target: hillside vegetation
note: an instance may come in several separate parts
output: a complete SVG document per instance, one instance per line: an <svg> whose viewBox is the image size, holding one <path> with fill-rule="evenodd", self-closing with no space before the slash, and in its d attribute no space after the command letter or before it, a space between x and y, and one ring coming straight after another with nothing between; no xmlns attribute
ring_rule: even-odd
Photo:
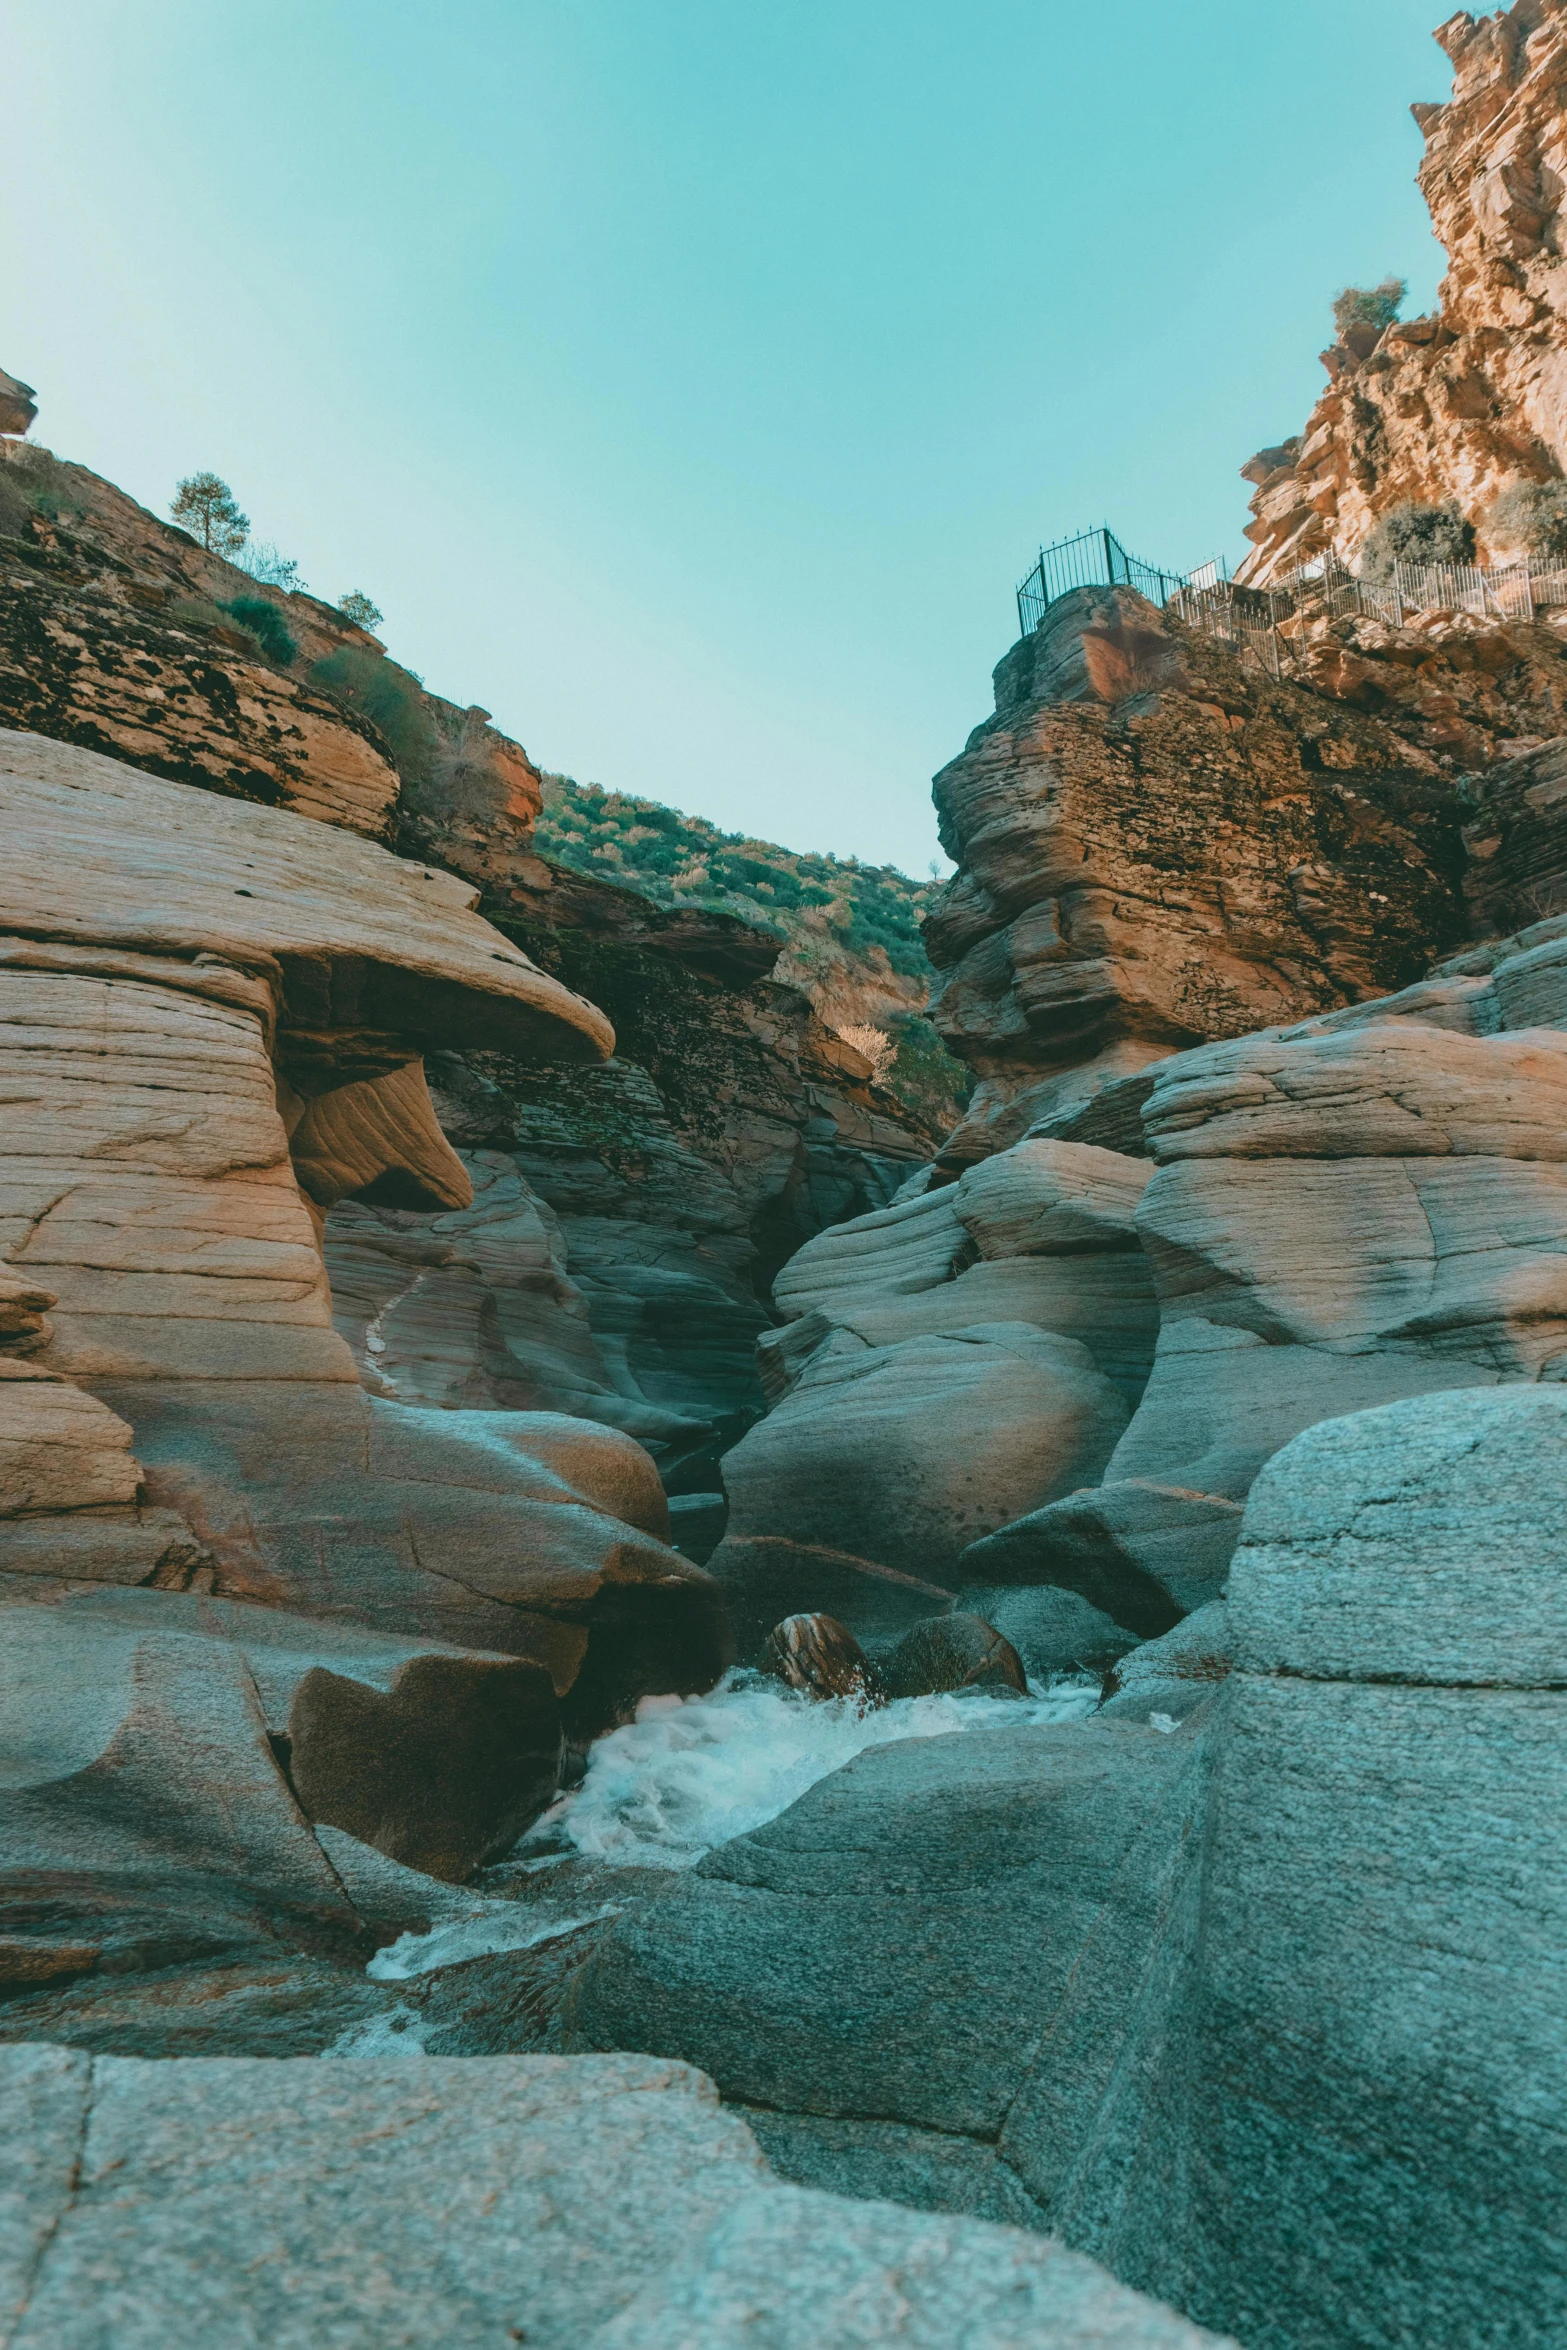
<svg viewBox="0 0 1567 2350"><path fill-rule="evenodd" d="M955 1102L968 1073L947 1054L924 1014L932 976L918 924L939 884L917 882L895 868L791 849L720 828L657 802L557 775L543 776L543 805L533 837L539 852L572 869L621 884L665 904L690 903L726 910L779 936L782 949L775 976L809 994L823 1018L864 1050L861 1032L881 1030L888 1040L883 1081L905 1100L934 1112Z"/></svg>

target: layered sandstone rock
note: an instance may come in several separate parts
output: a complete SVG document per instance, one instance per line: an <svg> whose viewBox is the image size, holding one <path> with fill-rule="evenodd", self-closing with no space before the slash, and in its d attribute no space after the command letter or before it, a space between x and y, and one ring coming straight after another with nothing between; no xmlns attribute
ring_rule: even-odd
<svg viewBox="0 0 1567 2350"><path fill-rule="evenodd" d="M457 873L533 960L612 1012L623 1051L602 1071L530 1048L523 1054L434 1023L427 1041L446 1046L436 1109L351 1095L336 1061L328 1110L290 1068L282 1106L302 1187L324 1211L351 1197L326 1236L347 1336L372 1394L422 1401L585 1411L654 1445L670 1479L716 1492L715 1455L761 1408L751 1357L771 1273L800 1241L838 1217L883 1204L939 1137L939 1128L875 1086L871 1065L792 987L769 982L780 940L708 907L665 907L532 854L541 779L524 752L475 708L458 710L388 662L376 687L377 643L311 595L266 590L299 650L290 664L271 660L225 607L256 583L83 468L26 450L0 476L0 602L11 614L0 665L0 719L124 759L167 778L392 840L435 894ZM482 1173L483 1202L470 1227L429 1226L422 1209L463 1213L472 1176L457 1168L441 1132L461 1149L507 1155ZM389 1117L399 1133L399 1167L364 1171ZM407 1089L371 1057L364 1079ZM530 1271L507 1253L524 1231ZM500 1191L518 1206L497 1220Z"/></svg>
<svg viewBox="0 0 1567 2350"><path fill-rule="evenodd" d="M0 663L0 721L120 758L157 775L264 805L286 808L381 839L396 833L408 782L456 803L451 820L504 842L524 842L539 807L539 777L524 751L491 726L483 710L459 710L397 669L397 696L422 747L416 763L365 714L363 678L332 690L334 660L374 666L382 648L339 612L307 593L258 588L251 576L139 506L111 483L44 450L0 443L0 611L6 653ZM270 657L227 607L260 594L273 604L297 651L287 664Z"/></svg>
<svg viewBox="0 0 1567 2350"><path fill-rule="evenodd" d="M1032 1120L1186 1045L1286 1021L1409 983L1460 931L1461 807L1434 755L1354 703L1269 677L1251 658L1181 630L1128 590L1080 590L1062 598L996 669L996 712L934 784L945 845L961 867L925 930L942 982L934 1020L979 1078L968 1116L941 1156L958 1167L1018 1138Z"/></svg>
<svg viewBox="0 0 1567 2350"><path fill-rule="evenodd" d="M1483 532L1497 495L1516 484L1559 480L1567 466L1567 379L1562 360L1561 205L1567 178L1567 11L1560 0L1519 0L1494 16L1458 12L1435 35L1454 64L1451 101L1412 108L1427 145L1418 179L1449 261L1438 314L1375 329L1357 326L1323 356L1331 379L1300 437L1260 453L1242 470L1254 483L1251 555L1237 576L1259 586L1329 547L1352 561L1379 516L1402 502L1431 506L1454 502Z"/></svg>
<svg viewBox="0 0 1567 2350"><path fill-rule="evenodd" d="M782 1614L826 1607L868 1638L893 1632L951 1597L960 1554L1007 1521L1015 1494L1060 1495L1097 1480L1147 1381L1157 1320L1148 1266L1137 1240L1134 1210L1151 1173L1147 1165L1089 1145L1030 1140L969 1170L956 1184L922 1192L824 1233L787 1264L774 1287L783 1322L758 1348L773 1409L722 1461L731 1516L711 1569L726 1587L743 1650Z"/></svg>
<svg viewBox="0 0 1567 2350"><path fill-rule="evenodd" d="M22 435L28 431L37 414L36 402L32 388L0 370L0 433L7 435Z"/></svg>
<svg viewBox="0 0 1567 2350"><path fill-rule="evenodd" d="M826 1028L801 994L767 980L777 943L727 915L662 906L528 857L490 865L483 904L532 957L604 1006L617 1025L617 1054L606 1064L538 1065L499 1053L440 1054L427 1063L436 1109L474 1184L473 1206L431 1215L380 1192L336 1207L325 1232L338 1321L371 1392L426 1404L563 1409L627 1430L652 1449L678 1498L711 1494L722 1520L716 1454L739 1437L762 1408L752 1349L769 1322L768 1278L801 1241L843 1216L885 1204L938 1138L872 1082L870 1065Z"/></svg>
<svg viewBox="0 0 1567 2350"><path fill-rule="evenodd" d="M1152 1378L1099 1488L1056 1503L971 1551L963 1569L983 1584L1038 1581L1066 1586L1133 1632L1153 1637L1224 1592L1244 1498L1263 1463L1301 1429L1336 1414L1434 1390L1559 1379L1567 1363L1567 1043L1559 1029L1465 1034L1369 1007L1353 1023L1279 1037L1247 1038L1168 1061L1155 1071L1142 1119L1158 1169L1137 1206L1137 1228L1160 1295L1160 1336ZM1459 999L1472 1020L1496 1018L1497 1000L1484 987Z"/></svg>
<svg viewBox="0 0 1567 2350"><path fill-rule="evenodd" d="M546 1415L407 1413L363 1394L351 1354L331 1328L331 1299L302 1182L320 1199L389 1183L438 1205L471 1200L467 1176L432 1119L418 1054L436 1039L523 1054L600 1055L611 1041L606 1021L471 914L464 886L336 831L151 779L69 747L13 735L2 746L8 852L0 978L12 1115L3 1232L12 1277L48 1285L51 1334L19 1367L76 1381L100 1400L22 1380L32 1419L94 1421L69 1492L61 1490L62 1445L36 1430L34 1482L4 1525L5 1565L28 1575L81 1571L85 1524L114 1581L145 1579L143 1503L180 1513L188 1560L219 1590L535 1657L571 1689L597 1626L605 1651L637 1652L641 1615L672 1609L680 1625L661 1652L654 1620L647 1629L649 1669L711 1677L723 1652L714 1610L662 1542L668 1522L651 1464L626 1438ZM102 1512L117 1507L126 1554L116 1563ZM137 1464L105 1441L119 1422L132 1432ZM120 1458L106 1493L93 1463ZM614 1711L607 1681L592 1702Z"/></svg>

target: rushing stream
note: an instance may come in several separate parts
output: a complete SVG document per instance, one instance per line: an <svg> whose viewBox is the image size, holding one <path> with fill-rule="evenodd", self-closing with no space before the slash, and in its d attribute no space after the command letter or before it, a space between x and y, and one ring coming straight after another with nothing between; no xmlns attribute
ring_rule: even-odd
<svg viewBox="0 0 1567 2350"><path fill-rule="evenodd" d="M979 1734L1083 1719L1098 1702L1098 1684L1087 1680L1032 1687L1027 1697L998 1698L976 1693L927 1695L863 1710L852 1700L813 1701L755 1673L736 1669L704 1697L643 1699L633 1720L595 1742L582 1784L560 1797L524 1838L511 1858L468 1894L452 1891L450 1909L424 1933L406 1933L372 1959L367 1970L375 1980L397 1983L485 1954L536 1947L614 1909L614 1904L518 1900L518 1877L545 1892L556 1869L570 1882L572 1861L616 1868L690 1869L715 1847L774 1818L817 1782L868 1748L906 1739ZM418 2054L422 2038L411 2017L398 2014L348 2032L333 2052L342 2055Z"/></svg>
<svg viewBox="0 0 1567 2350"><path fill-rule="evenodd" d="M645 1698L634 1720L595 1742L583 1784L560 1798L523 1840L518 1857L567 1852L623 1866L692 1867L712 1849L775 1818L811 1786L868 1748L905 1739L974 1733L1080 1719L1098 1702L1098 1685L1085 1679L1034 1689L1026 1699L944 1694L903 1699L864 1711L851 1699L813 1701L753 1672L732 1671L706 1696Z"/></svg>

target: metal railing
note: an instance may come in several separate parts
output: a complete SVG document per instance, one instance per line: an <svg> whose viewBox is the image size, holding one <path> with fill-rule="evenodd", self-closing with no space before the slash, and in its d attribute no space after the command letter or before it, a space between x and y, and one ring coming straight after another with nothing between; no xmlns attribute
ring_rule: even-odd
<svg viewBox="0 0 1567 2350"><path fill-rule="evenodd" d="M1180 583L1181 575L1145 563L1129 554L1106 525L1041 548L1036 563L1016 590L1020 631L1026 637L1038 624L1048 606L1073 589L1096 586L1127 586L1162 607Z"/></svg>
<svg viewBox="0 0 1567 2350"><path fill-rule="evenodd" d="M1332 618L1353 612L1400 628L1416 612L1445 611L1528 622L1539 609L1567 606L1567 567L1534 568L1527 557L1496 566L1394 564L1386 578L1363 579L1330 552L1259 590L1233 582L1221 557L1182 576L1129 555L1109 527L1102 526L1044 547L1016 591L1020 632L1030 635L1050 605L1076 588L1128 586L1188 626L1252 650L1276 679L1297 652L1308 612Z"/></svg>

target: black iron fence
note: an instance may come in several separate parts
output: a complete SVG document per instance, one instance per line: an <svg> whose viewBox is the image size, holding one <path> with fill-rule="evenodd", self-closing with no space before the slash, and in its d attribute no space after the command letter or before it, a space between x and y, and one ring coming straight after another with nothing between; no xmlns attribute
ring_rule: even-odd
<svg viewBox="0 0 1567 2350"><path fill-rule="evenodd" d="M1041 549L1036 563L1016 589L1020 631L1026 636L1038 625L1049 605L1077 588L1123 586L1134 590L1188 626L1252 649L1276 679L1299 658L1310 618L1360 614L1399 627L1416 612L1466 612L1506 619L1528 619L1540 608L1567 605L1567 569L1533 569L1527 559L1494 567L1396 565L1387 579L1373 582L1359 577L1331 552L1257 590L1232 582L1221 558L1181 575L1132 557L1108 527L1100 526Z"/></svg>
<svg viewBox="0 0 1567 2350"><path fill-rule="evenodd" d="M1108 527L1101 526L1041 549L1036 564L1016 589L1020 632L1027 636L1038 623L1048 605L1075 588L1098 586L1127 586L1161 607L1181 583L1181 575L1145 563L1129 554Z"/></svg>

